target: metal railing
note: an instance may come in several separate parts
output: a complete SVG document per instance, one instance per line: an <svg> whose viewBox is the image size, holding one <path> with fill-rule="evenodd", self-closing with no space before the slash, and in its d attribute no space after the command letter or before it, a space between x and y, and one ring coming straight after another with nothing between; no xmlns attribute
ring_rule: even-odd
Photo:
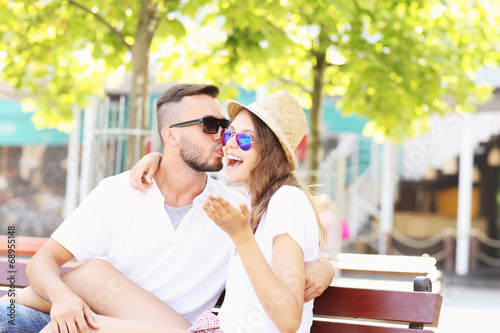
<svg viewBox="0 0 500 333"><path fill-rule="evenodd" d="M118 174L126 170L125 159L127 152L127 145L133 144L134 162L141 158L141 149L143 145L149 144L152 151L158 150L160 143L157 131L150 125L156 123L156 113L138 111L138 117L134 128L128 128L127 120L128 116L127 95L122 95L115 99L107 98L103 100L94 102L93 106L85 110L84 119L81 167L81 184L84 188L79 197L86 196L85 187L87 187L87 193L106 177ZM143 120L147 120L146 124L149 129L141 129ZM141 100L137 105L142 105Z"/></svg>
<svg viewBox="0 0 500 333"><path fill-rule="evenodd" d="M391 241L390 254L397 255L418 255L427 254L435 258L437 262L442 262L444 268L448 271L453 271L455 262L455 248L457 233L455 228L447 227L431 237L420 239L408 237L395 230L390 233ZM487 236L480 229L472 228L470 234L470 255L471 271L478 271L481 262L487 266L496 267L500 267L500 258L492 256L483 250L484 247L488 247L498 254L500 250L500 240L494 239ZM359 235L355 241L366 245L376 251L377 247L374 245L380 236L377 224L373 224L372 228L369 232ZM404 254L402 249L398 251L396 243L404 246L408 251ZM433 248L435 252L431 252Z"/></svg>

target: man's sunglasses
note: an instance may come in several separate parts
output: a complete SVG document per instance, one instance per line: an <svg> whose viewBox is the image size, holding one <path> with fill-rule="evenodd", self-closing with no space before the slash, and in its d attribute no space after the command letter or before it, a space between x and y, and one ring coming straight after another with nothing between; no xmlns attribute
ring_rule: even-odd
<svg viewBox="0 0 500 333"><path fill-rule="evenodd" d="M169 126L170 128L175 127L184 127L191 126L199 124L203 124L203 132L209 134L214 134L218 133L220 126L224 129L230 125L230 121L226 118L221 119L213 117L206 117L174 124Z"/></svg>
<svg viewBox="0 0 500 333"><path fill-rule="evenodd" d="M244 151L248 151L251 147L252 143L253 143L252 138L249 134L241 132L238 133L232 132L228 129L224 129L221 133L221 139L220 139L222 146L225 146L230 139L235 135L236 135L236 141L239 147Z"/></svg>

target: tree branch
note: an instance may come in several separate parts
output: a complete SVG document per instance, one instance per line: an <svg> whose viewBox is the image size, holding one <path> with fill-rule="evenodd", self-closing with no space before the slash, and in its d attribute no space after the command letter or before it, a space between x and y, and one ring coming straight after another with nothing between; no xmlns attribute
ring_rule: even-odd
<svg viewBox="0 0 500 333"><path fill-rule="evenodd" d="M67 0L69 4L73 5L76 7L81 9L86 12L91 14L99 21L103 24L121 41L129 50L131 49L131 45L126 42L123 35L119 32L112 26L103 18L96 13L93 12L89 9L78 3L72 0Z"/></svg>

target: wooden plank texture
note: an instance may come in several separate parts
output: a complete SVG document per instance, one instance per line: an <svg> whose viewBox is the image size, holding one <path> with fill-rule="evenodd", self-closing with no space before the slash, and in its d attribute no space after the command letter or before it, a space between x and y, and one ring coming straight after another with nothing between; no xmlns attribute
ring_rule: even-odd
<svg viewBox="0 0 500 333"><path fill-rule="evenodd" d="M39 248L47 242L48 238L38 237L16 236L14 246L15 244L15 250L16 256L27 256L31 257L37 252ZM0 236L0 255L4 255L8 254L8 236Z"/></svg>
<svg viewBox="0 0 500 333"><path fill-rule="evenodd" d="M433 331L427 330L417 330L406 328L392 327L372 326L356 324L332 322L314 321L311 329L311 333L333 333L331 332L340 333L417 333L433 333Z"/></svg>
<svg viewBox="0 0 500 333"><path fill-rule="evenodd" d="M25 271L27 264L27 260L20 261L17 258L13 269L11 268L7 258L3 257L0 257L0 286L10 286L9 278L12 276L14 277L16 287L24 287L29 286L29 282L26 276ZM62 267L61 268L61 272L63 273L69 270L77 265L77 263L69 262Z"/></svg>
<svg viewBox="0 0 500 333"><path fill-rule="evenodd" d="M362 318L400 322L417 323L437 327L442 300L442 296L438 294L425 292L388 291L382 290L360 289L336 287L329 287L322 295L315 300L314 307L315 313L337 317L354 318Z"/></svg>

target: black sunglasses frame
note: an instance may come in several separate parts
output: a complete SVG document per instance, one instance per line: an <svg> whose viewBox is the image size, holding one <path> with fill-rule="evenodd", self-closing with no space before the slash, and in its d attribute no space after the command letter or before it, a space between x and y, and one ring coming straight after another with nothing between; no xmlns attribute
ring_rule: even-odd
<svg viewBox="0 0 500 333"><path fill-rule="evenodd" d="M231 122L227 119L223 118L222 119L214 117L208 116L210 117L205 117L188 121L183 122L174 124L169 126L170 128L175 127L186 127L201 124L203 125L203 132L209 134L214 134L218 133L220 128L227 129ZM217 121L216 130L215 132L210 132L206 130L206 126L205 121L208 120L213 120Z"/></svg>

